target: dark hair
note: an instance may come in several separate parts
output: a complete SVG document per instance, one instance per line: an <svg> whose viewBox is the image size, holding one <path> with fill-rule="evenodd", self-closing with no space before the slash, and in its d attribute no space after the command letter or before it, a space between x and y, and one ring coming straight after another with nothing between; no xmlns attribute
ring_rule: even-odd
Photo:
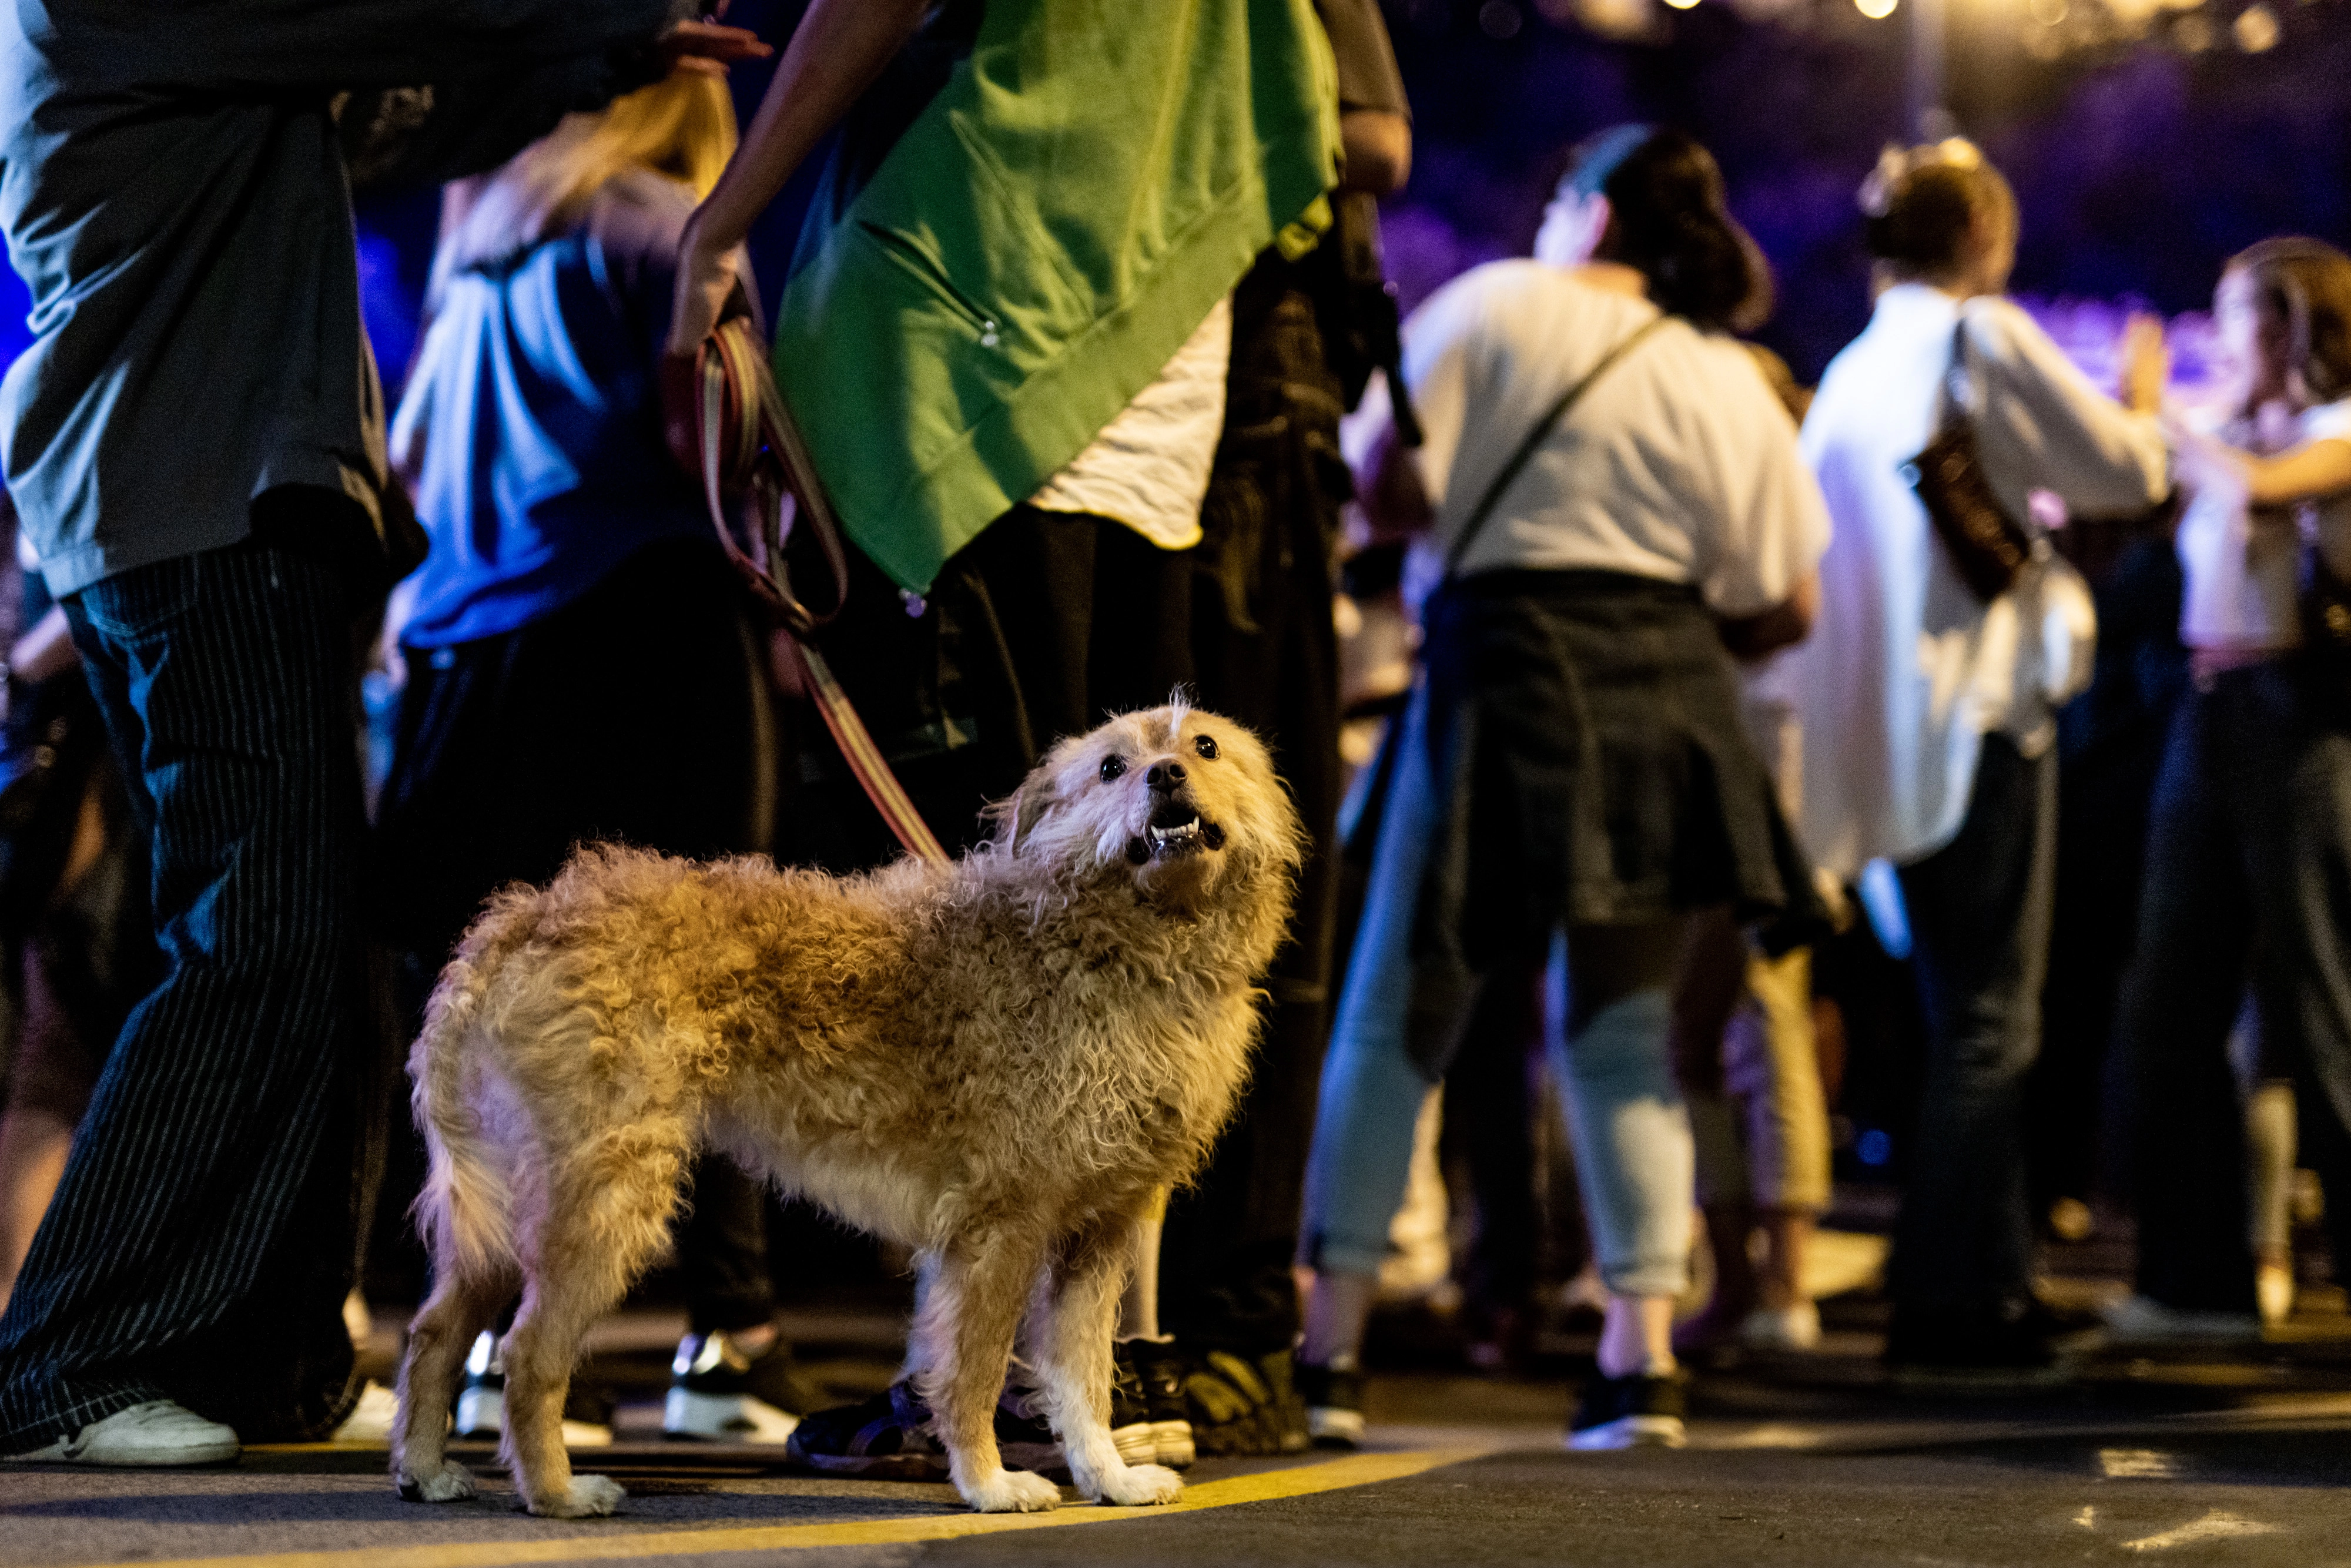
<svg viewBox="0 0 2351 1568"><path fill-rule="evenodd" d="M1867 243L1873 255L1907 277L1937 277L1954 272L1962 262L1971 232L1980 216L2015 217L2014 195L2004 177L1968 143L1949 142L1910 151L1890 149L1862 193L1867 221Z"/></svg>
<svg viewBox="0 0 2351 1568"><path fill-rule="evenodd" d="M2351 256L2316 239L2289 236L2262 240L2230 259L2223 272L2247 274L2262 308L2273 314L2285 327L2289 373L2317 402L2332 402L2351 394Z"/></svg>
<svg viewBox="0 0 2351 1568"><path fill-rule="evenodd" d="M1612 215L1594 256L1634 267L1646 278L1649 296L1659 308L1706 330L1751 330L1769 316L1773 289L1769 266L1750 235L1729 214L1719 166L1703 145L1683 131L1630 124L1602 133L1577 147L1560 188L1584 196L1604 194Z"/></svg>

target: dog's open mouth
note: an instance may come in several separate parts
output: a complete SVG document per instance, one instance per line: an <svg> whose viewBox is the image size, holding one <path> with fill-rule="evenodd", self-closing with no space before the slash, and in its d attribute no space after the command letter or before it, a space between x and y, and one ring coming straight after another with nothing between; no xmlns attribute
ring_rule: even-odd
<svg viewBox="0 0 2351 1568"><path fill-rule="evenodd" d="M1155 860L1171 860L1199 852L1222 849L1226 836L1223 828L1201 817L1196 808L1184 801L1169 800L1155 807L1144 834L1130 839L1126 856L1133 864L1141 865Z"/></svg>

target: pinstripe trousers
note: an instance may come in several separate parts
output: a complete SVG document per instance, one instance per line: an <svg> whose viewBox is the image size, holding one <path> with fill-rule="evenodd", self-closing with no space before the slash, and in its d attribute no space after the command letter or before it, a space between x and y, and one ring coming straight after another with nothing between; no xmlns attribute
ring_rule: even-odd
<svg viewBox="0 0 2351 1568"><path fill-rule="evenodd" d="M331 564L252 542L130 570L67 600L73 632L152 847L152 903L166 977L133 1009L106 1062L60 1184L0 1324L0 1454L25 1451L143 1400L170 1397L256 1440L304 1435L337 1419L348 1398L352 1353L336 1311L353 1277L359 1088L367 1040L354 887L362 821L351 704L352 652L346 588Z"/></svg>

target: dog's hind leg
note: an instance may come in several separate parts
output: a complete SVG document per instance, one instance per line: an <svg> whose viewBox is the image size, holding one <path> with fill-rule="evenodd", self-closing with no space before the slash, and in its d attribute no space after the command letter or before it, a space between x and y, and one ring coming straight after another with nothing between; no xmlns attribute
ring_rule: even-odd
<svg viewBox="0 0 2351 1568"><path fill-rule="evenodd" d="M624 1169L588 1163L554 1186L542 1218L524 1248L525 1297L512 1329L502 1343L506 1378L504 1451L525 1504L533 1514L567 1518L611 1514L627 1495L618 1484L602 1476L573 1476L561 1435L562 1406L587 1330L621 1301L630 1283L664 1244L683 1162L683 1147L646 1149L642 1143Z"/></svg>
<svg viewBox="0 0 2351 1568"><path fill-rule="evenodd" d="M915 1327L914 1358L917 1384L936 1414L939 1435L948 1453L951 1479L962 1499L978 1511L1039 1511L1053 1509L1061 1500L1058 1488L1039 1475L1004 1469L995 1437L995 1415L1019 1324L1043 1263L1043 1246L1026 1233L999 1230L962 1238L949 1246L933 1272Z"/></svg>
<svg viewBox="0 0 2351 1568"><path fill-rule="evenodd" d="M467 1280L444 1260L434 1291L413 1322L399 1375L399 1414L392 1435L391 1456L395 1484L404 1499L432 1502L456 1500L475 1496L475 1480L464 1466L444 1457L451 1406L461 1375L464 1358L475 1337L492 1322L517 1284L512 1273L501 1270L495 1276Z"/></svg>
<svg viewBox="0 0 2351 1568"><path fill-rule="evenodd" d="M1070 1239L1052 1266L1032 1346L1048 1415L1067 1457L1073 1481L1083 1495L1096 1501L1129 1506L1171 1502L1182 1493L1182 1482L1173 1471L1155 1464L1129 1467L1118 1453L1108 1422L1113 1365L1113 1335L1127 1269L1132 1223L1117 1220L1089 1228Z"/></svg>

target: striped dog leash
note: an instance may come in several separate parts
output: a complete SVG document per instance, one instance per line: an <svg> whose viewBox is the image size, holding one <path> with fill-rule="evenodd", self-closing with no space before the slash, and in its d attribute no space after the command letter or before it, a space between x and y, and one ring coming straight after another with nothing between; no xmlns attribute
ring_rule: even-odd
<svg viewBox="0 0 2351 1568"><path fill-rule="evenodd" d="M879 749L811 636L840 612L850 585L842 532L804 442L746 317L737 317L723 323L696 350L694 361L694 412L699 435L698 470L711 519L726 554L755 594L778 616L822 719L852 774L903 848L917 858L944 862L948 858ZM782 549L790 527L804 519L835 579L832 607L820 614L811 612L792 591ZM727 521L725 490L739 489L750 546L747 550ZM794 506L791 523L784 516L788 500Z"/></svg>

